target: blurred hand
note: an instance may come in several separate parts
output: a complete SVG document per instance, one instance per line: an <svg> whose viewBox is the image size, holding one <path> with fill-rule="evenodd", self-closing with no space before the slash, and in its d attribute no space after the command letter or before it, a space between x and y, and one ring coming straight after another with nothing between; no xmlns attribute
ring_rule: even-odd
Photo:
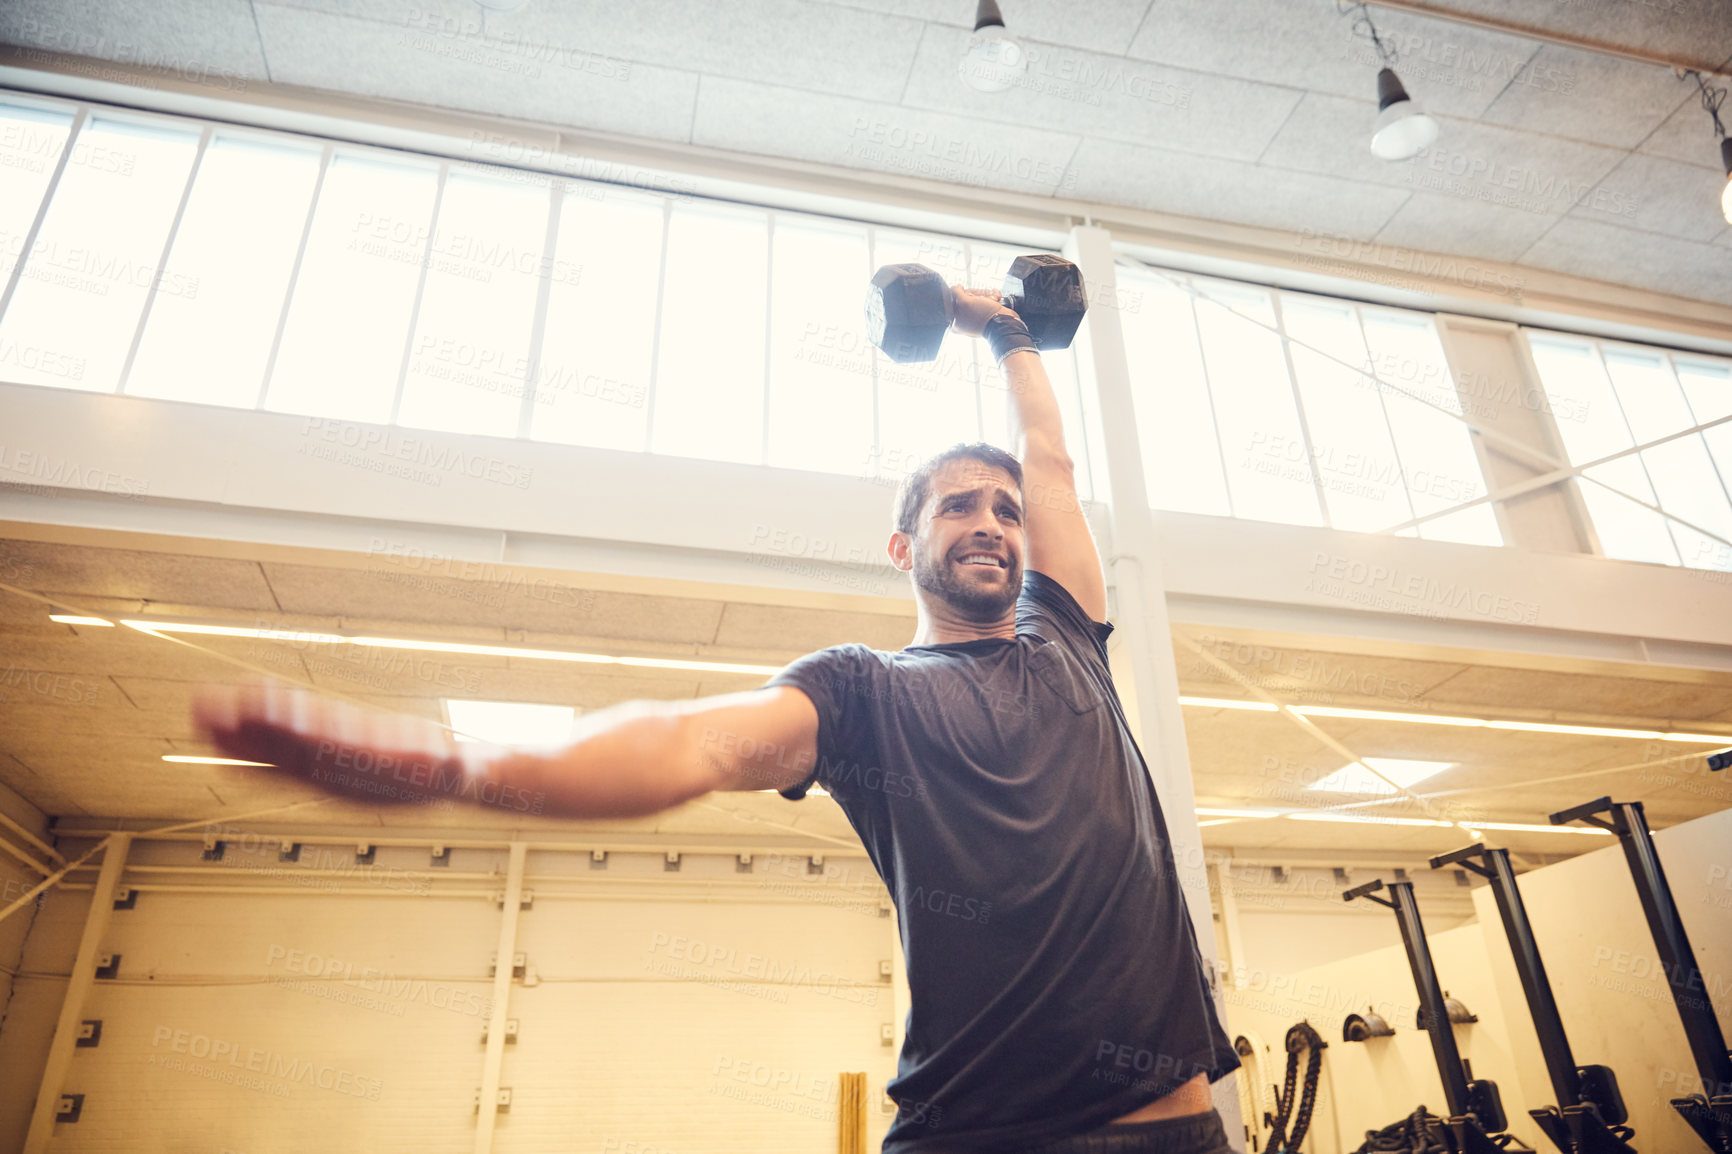
<svg viewBox="0 0 1732 1154"><path fill-rule="evenodd" d="M964 335L982 336L985 325L993 316L1002 313L1015 313L1002 304L1002 294L996 290L970 290L958 285L952 285L954 310L953 330Z"/></svg>
<svg viewBox="0 0 1732 1154"><path fill-rule="evenodd" d="M274 768L257 772L290 775L336 796L382 804L425 804L440 800L481 800L488 756L496 750L481 743L458 743L440 726L425 719L366 710L299 691L265 686L240 689L208 689L196 695L192 712L195 725L227 757L267 763Z"/></svg>

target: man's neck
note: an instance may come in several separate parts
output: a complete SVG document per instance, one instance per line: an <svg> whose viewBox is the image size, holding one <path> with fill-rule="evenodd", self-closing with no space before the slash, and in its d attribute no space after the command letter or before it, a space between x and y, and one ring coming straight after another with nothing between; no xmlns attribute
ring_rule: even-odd
<svg viewBox="0 0 1732 1154"><path fill-rule="evenodd" d="M995 625L988 625L956 620L939 620L928 617L924 612L920 616L916 634L909 646L925 646L994 638L1012 640L1016 637L1014 616L1010 616Z"/></svg>

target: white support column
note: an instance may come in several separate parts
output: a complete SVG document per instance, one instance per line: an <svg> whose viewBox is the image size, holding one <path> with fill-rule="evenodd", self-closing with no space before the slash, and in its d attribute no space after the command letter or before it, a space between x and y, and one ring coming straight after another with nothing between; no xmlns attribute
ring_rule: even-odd
<svg viewBox="0 0 1732 1154"><path fill-rule="evenodd" d="M502 911L482 1084L480 1096L475 1154L491 1154L497 1114L497 1096L500 1088L513 970L513 962L523 888L527 844L515 839L510 843L507 880Z"/></svg>
<svg viewBox="0 0 1732 1154"><path fill-rule="evenodd" d="M1204 853L1198 824L1162 575L1160 546L1146 491L1120 310L1110 304L1119 300L1111 234L1101 227L1073 227L1063 253L1081 268L1091 302L1078 343L1079 366L1094 386L1099 419L1089 427L1100 436L1107 473L1113 551L1106 564L1106 579L1117 589L1117 632L1124 636L1123 656L1133 672L1131 690L1143 729L1142 750L1162 809L1179 878L1193 922L1198 948L1214 979L1216 951ZM1214 1098L1231 1142L1242 1142L1237 1087L1232 1077L1215 1083ZM1226 1018L1214 980L1217 1010Z"/></svg>
<svg viewBox="0 0 1732 1154"><path fill-rule="evenodd" d="M1241 977L1247 965L1236 898L1236 884L1231 873L1232 859L1229 857L1218 861L1210 866L1216 878L1223 938L1225 942L1227 957L1222 961L1223 983L1226 988L1239 989Z"/></svg>
<svg viewBox="0 0 1732 1154"><path fill-rule="evenodd" d="M84 1003L94 981L97 957L113 911L114 895L130 849L132 834L116 833L109 835L100 870L91 895L91 904L43 1074L24 1147L25 1154L43 1154L53 1136L57 1106L71 1065Z"/></svg>

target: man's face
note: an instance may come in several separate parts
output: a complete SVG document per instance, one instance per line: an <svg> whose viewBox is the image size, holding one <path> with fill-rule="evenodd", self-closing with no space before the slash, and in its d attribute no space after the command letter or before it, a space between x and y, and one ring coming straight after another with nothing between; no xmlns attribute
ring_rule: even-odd
<svg viewBox="0 0 1732 1154"><path fill-rule="evenodd" d="M981 622L999 622L1013 609L1021 589L1025 532L1020 495L1012 478L1005 470L967 458L949 461L936 475L911 548L912 570L917 587L947 603L964 617ZM994 559L992 564L981 563L987 557Z"/></svg>

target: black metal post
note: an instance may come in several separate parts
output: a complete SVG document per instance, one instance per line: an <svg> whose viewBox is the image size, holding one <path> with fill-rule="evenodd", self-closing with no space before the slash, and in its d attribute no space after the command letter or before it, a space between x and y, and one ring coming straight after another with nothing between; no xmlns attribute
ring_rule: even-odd
<svg viewBox="0 0 1732 1154"><path fill-rule="evenodd" d="M1661 863L1640 802L1614 803L1607 796L1551 815L1551 823L1560 825L1579 820L1613 832L1619 839L1666 978L1666 984L1680 1018L1704 1092L1671 1100L1672 1104L1711 1149L1732 1154L1732 1058L1704 984L1674 898ZM1602 812L1611 816L1609 822L1598 817Z"/></svg>
<svg viewBox="0 0 1732 1154"><path fill-rule="evenodd" d="M1628 1118L1613 1072L1605 1066L1577 1067L1510 862L1508 850L1475 845L1430 859L1433 870L1456 864L1487 878L1496 901L1556 1097L1557 1106L1529 1110L1536 1124L1564 1154L1634 1154L1626 1139L1634 1133L1620 1125Z"/></svg>
<svg viewBox="0 0 1732 1154"><path fill-rule="evenodd" d="M1667 985L1685 1030L1698 1071L1708 1087L1732 1088L1732 1059L1706 989L1677 906L1659 858L1640 802L1614 803L1606 798L1552 815L1554 825L1582 819L1611 830L1619 838L1665 974ZM1611 823L1592 820L1592 815L1609 810Z"/></svg>
<svg viewBox="0 0 1732 1154"><path fill-rule="evenodd" d="M1458 1116L1470 1112L1467 1081L1440 985L1410 882L1394 882L1387 887L1391 894L1418 993L1425 1010L1426 1024L1443 1084L1450 1116Z"/></svg>

